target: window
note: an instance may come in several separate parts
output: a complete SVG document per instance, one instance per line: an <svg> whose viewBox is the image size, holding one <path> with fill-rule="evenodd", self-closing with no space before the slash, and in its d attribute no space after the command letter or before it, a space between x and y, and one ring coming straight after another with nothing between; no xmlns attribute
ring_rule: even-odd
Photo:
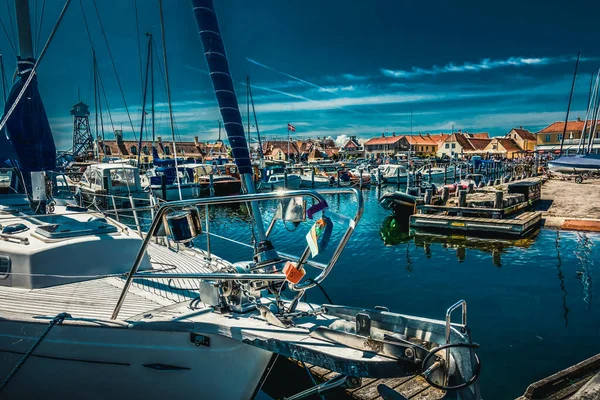
<svg viewBox="0 0 600 400"><path fill-rule="evenodd" d="M137 147L135 146L131 146L130 151L132 155L137 155Z"/></svg>
<svg viewBox="0 0 600 400"><path fill-rule="evenodd" d="M456 144L454 143L452 143L452 148L453 150L456 146Z"/></svg>
<svg viewBox="0 0 600 400"><path fill-rule="evenodd" d="M557 136L557 140L560 142L561 140L562 142L563 136L562 134L558 134Z"/></svg>
<svg viewBox="0 0 600 400"><path fill-rule="evenodd" d="M7 279L10 273L11 267L11 259L9 256L3 255L1 256L0 257L0 279Z"/></svg>
<svg viewBox="0 0 600 400"><path fill-rule="evenodd" d="M450 144L448 143L446 143L445 146L446 149L449 149L450 148Z"/></svg>
<svg viewBox="0 0 600 400"><path fill-rule="evenodd" d="M550 142L551 138L550 140L550 135L548 134L546 135L545 136L545 142Z"/></svg>
<svg viewBox="0 0 600 400"><path fill-rule="evenodd" d="M149 150L147 145L144 145L142 149L143 154L148 155L149 155Z"/></svg>
<svg viewBox="0 0 600 400"><path fill-rule="evenodd" d="M169 155L170 154L170 150L169 146L164 146L164 153L165 155Z"/></svg>

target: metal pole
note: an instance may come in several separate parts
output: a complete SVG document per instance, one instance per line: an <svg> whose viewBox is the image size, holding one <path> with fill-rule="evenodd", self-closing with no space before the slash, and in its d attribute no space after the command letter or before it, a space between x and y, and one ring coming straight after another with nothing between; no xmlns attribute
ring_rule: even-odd
<svg viewBox="0 0 600 400"><path fill-rule="evenodd" d="M29 0L15 0L15 4L18 33L20 58L25 59L33 59L33 51L29 4Z"/></svg>
<svg viewBox="0 0 600 400"><path fill-rule="evenodd" d="M576 64L573 78L571 90L569 98L568 106L567 110L565 123L564 126L560 149L560 155L562 155L564 141L566 134L569 115L571 106L576 79L579 61L580 59L580 51L577 56Z"/></svg>
<svg viewBox="0 0 600 400"><path fill-rule="evenodd" d="M205 229L206 233L207 249L207 255L206 259L210 261L212 259L211 256L211 245L210 230L209 209L209 204L205 205Z"/></svg>

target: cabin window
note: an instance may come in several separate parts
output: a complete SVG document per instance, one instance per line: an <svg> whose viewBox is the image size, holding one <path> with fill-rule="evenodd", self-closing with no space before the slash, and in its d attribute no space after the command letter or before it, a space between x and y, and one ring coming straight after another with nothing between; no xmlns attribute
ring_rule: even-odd
<svg viewBox="0 0 600 400"><path fill-rule="evenodd" d="M135 187L135 180L134 169L128 169L122 168L124 169L117 169L111 170L110 174L111 178L111 183L112 187L131 187L131 186Z"/></svg>
<svg viewBox="0 0 600 400"><path fill-rule="evenodd" d="M92 171L90 178L90 183L102 187L102 176L99 171Z"/></svg>
<svg viewBox="0 0 600 400"><path fill-rule="evenodd" d="M166 155L170 155L170 150L169 146L164 146L164 154Z"/></svg>
<svg viewBox="0 0 600 400"><path fill-rule="evenodd" d="M107 145L105 145L104 150L105 155L111 155L111 151L109 146Z"/></svg>
<svg viewBox="0 0 600 400"><path fill-rule="evenodd" d="M10 257L5 255L1 255L0 258L0 279L7 279L10 274L11 264L11 259Z"/></svg>
<svg viewBox="0 0 600 400"><path fill-rule="evenodd" d="M137 147L135 146L131 146L130 151L132 155L137 155Z"/></svg>
<svg viewBox="0 0 600 400"><path fill-rule="evenodd" d="M551 138L550 140L550 135L548 134L546 135L545 136L545 142L550 142Z"/></svg>

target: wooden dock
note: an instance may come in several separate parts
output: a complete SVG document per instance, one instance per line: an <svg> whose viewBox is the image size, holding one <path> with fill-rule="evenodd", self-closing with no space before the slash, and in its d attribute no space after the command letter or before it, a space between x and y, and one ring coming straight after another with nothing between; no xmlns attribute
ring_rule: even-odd
<svg viewBox="0 0 600 400"><path fill-rule="evenodd" d="M471 234L489 234L502 235L512 237L522 237L531 231L541 223L541 212L525 212L515 217L504 219L485 218L445 215L444 213L432 214L416 214L411 216L410 221L410 228L423 231L433 231L450 233Z"/></svg>
<svg viewBox="0 0 600 400"><path fill-rule="evenodd" d="M523 396L520 397L516 400L591 400L600 398L600 354L597 355L532 384L527 389Z"/></svg>
<svg viewBox="0 0 600 400"><path fill-rule="evenodd" d="M360 387L349 389L339 389L340 396L335 398L343 398L361 400L383 400L377 389L378 385L383 384L400 394L409 399L422 400L438 400L443 398L446 393L429 385L424 378L418 375L387 379L379 379L363 378ZM314 378L318 381L327 381L338 376L338 373L316 366L306 364L306 366ZM303 369L302 364L294 360L290 361L296 363Z"/></svg>

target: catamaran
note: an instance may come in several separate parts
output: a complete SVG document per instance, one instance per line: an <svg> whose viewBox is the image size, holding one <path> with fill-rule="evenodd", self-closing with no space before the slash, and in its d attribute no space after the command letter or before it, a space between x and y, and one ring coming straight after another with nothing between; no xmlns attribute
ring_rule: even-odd
<svg viewBox="0 0 600 400"><path fill-rule="evenodd" d="M303 293L321 285L336 265L364 212L361 192L347 188L255 194L248 149L220 30L212 0L191 0L215 93L246 194L169 202L151 211L154 215L147 233L138 233L100 213L69 205L49 207L53 196L45 183L55 164L54 141L37 88L37 63L32 57L27 0L16 0L21 54L18 78L10 94L0 129L5 128L7 136L1 135L0 158L16 161L10 166L9 192L0 196L0 295L3 301L0 310L0 395L9 398L154 398L248 399L255 396L278 355L317 365L339 373L337 378L296 395L295 400L338 387L356 387L362 378L384 378L421 375L433 386L456 394L461 399L480 399L477 380L480 366L468 328L466 302L460 301L448 309L444 321L398 314L381 307L369 308L303 303ZM227 204L247 205L252 215L254 243L234 242L253 250L252 261L233 263L212 253L209 209ZM308 245L299 257L276 249L269 238L273 230L282 227L281 220L295 223ZM352 196L356 208L353 215L339 215L328 208L325 195L332 193ZM266 230L258 203L276 204L277 212ZM451 322L452 312L461 309L461 322ZM69 4L68 0L53 31L57 28ZM325 263L310 258L322 254ZM315 202L307 211L305 204L309 199ZM193 243L204 240L205 249ZM392 391L382 384L380 391Z"/></svg>

